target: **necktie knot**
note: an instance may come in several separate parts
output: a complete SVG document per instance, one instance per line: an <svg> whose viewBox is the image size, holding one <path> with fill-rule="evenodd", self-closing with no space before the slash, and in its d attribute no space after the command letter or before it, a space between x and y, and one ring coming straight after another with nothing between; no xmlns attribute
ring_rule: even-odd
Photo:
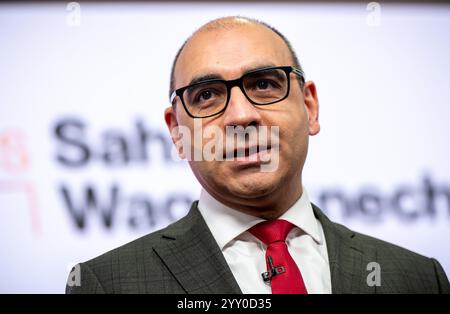
<svg viewBox="0 0 450 314"><path fill-rule="evenodd" d="M272 293L299 293L303 294L307 293L306 287L299 269L289 252L287 245L285 241L288 234L292 229L295 226L286 220L273 220L269 221L265 221L254 226L248 230L252 234L267 245L266 252L266 265L267 271L262 274L264 282L270 282Z"/></svg>
<svg viewBox="0 0 450 314"><path fill-rule="evenodd" d="M270 221L265 221L258 224L249 229L250 234L251 233L260 240L267 245L277 242L285 242L287 236L294 226L294 225L289 222L285 220L268 220Z"/></svg>

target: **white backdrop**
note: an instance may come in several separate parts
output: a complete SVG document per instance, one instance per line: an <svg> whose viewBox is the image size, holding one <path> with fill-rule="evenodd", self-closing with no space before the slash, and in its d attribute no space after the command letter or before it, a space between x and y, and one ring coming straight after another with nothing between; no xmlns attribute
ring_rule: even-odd
<svg viewBox="0 0 450 314"><path fill-rule="evenodd" d="M321 108L320 117L322 130L311 142L304 183L312 199L334 219L356 229L438 259L450 274L450 167L449 162L450 80L450 6L339 4L246 4L232 3L210 4L151 3L129 4L0 4L0 292L42 292L63 293L69 269L74 263L87 260L149 232L163 227L186 213L190 201L198 198L199 186L186 163L170 160L170 141L163 120L163 110L167 105L170 66L177 49L192 31L210 19L226 15L242 15L261 19L275 26L291 40L309 79L317 83Z"/></svg>

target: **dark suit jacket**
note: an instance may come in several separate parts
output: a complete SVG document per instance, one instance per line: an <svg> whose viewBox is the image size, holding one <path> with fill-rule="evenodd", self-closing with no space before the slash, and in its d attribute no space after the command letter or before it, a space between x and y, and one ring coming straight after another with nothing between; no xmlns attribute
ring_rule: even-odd
<svg viewBox="0 0 450 314"><path fill-rule="evenodd" d="M163 229L150 234L84 263L79 264L80 276L80 285L66 286L66 293L233 293L242 293L219 248L194 202L187 216ZM331 275L332 293L450 293L450 287L447 277L440 264L434 259L425 257L399 247L352 231L341 225L332 222L313 204L314 214L323 226L328 251ZM367 277L372 270L367 270L367 265L372 262L376 262L380 265L381 285L368 286Z"/></svg>

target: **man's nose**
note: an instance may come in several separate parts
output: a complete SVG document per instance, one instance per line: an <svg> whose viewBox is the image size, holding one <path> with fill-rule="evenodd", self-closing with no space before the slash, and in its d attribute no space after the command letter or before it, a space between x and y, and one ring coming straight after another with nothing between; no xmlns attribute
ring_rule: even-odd
<svg viewBox="0 0 450 314"><path fill-rule="evenodd" d="M250 125L256 126L261 125L261 120L262 118L259 111L246 97L238 86L234 86L230 91L230 99L227 108L224 113L224 122L225 126L243 126L244 128Z"/></svg>

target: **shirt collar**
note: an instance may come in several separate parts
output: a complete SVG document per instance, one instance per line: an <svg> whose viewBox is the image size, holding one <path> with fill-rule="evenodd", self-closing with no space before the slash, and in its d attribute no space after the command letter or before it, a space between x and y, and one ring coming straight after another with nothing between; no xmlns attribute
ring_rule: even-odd
<svg viewBox="0 0 450 314"><path fill-rule="evenodd" d="M249 215L233 209L221 203L211 196L206 190L202 188L198 204L198 208L221 250L231 241L258 223L264 221L263 219ZM303 188L302 196L278 219L285 219L302 230L308 235L312 237L318 244L322 244L323 240L319 231L318 222L314 215L312 207L306 190Z"/></svg>

